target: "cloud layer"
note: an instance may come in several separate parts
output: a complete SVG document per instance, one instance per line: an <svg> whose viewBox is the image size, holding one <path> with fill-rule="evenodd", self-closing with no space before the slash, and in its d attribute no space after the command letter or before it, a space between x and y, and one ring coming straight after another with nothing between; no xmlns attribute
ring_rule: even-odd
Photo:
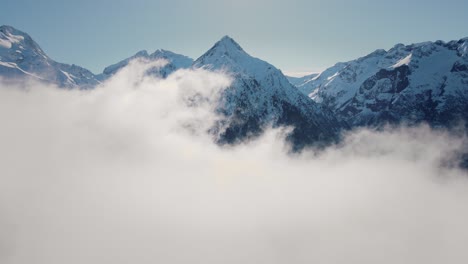
<svg viewBox="0 0 468 264"><path fill-rule="evenodd" d="M94 91L62 90L38 83L0 84L0 261L7 264L156 263L424 263L464 263L468 257L465 246L468 242L467 222L468 184L466 173L450 166L465 145L465 139L426 127L389 129L379 132L364 130L350 132L343 143L320 152L309 150L300 155L286 154L282 130L270 130L261 139L234 147L218 147L204 131L217 119L212 110L220 92L230 84L230 76L201 70L181 70L162 80L142 75L145 69L159 65L136 61Z"/></svg>

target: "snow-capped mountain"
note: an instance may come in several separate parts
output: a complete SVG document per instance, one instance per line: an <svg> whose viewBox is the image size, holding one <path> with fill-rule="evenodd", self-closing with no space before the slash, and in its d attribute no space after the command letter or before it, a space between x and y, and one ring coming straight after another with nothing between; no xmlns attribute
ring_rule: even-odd
<svg viewBox="0 0 468 264"><path fill-rule="evenodd" d="M323 72L318 76L297 86L298 89L314 100L334 110L339 117L354 126L371 125L380 125L388 122L393 123L405 122L411 124L427 121L434 126L450 126L460 120L468 121L468 38L459 40L447 42L439 41L408 45L398 44L388 51L378 50L364 57L345 63L339 63Z"/></svg>
<svg viewBox="0 0 468 264"><path fill-rule="evenodd" d="M39 46L29 35L10 26L0 26L0 76L7 79L21 78L26 77L56 84L61 87L74 87L87 88L92 87L99 83L94 74L84 68L74 65L59 63L49 58Z"/></svg>
<svg viewBox="0 0 468 264"><path fill-rule="evenodd" d="M305 145L328 142L336 138L340 128L331 113L321 109L318 105L296 89L280 71L270 64L247 54L232 38L225 36L208 51L194 62L193 67L228 72L233 78L233 84L225 91L220 107L220 112L226 116L220 136L221 141L232 143L259 134L266 125L281 126L290 126L295 127L289 136L294 147L299 148Z"/></svg>
<svg viewBox="0 0 468 264"><path fill-rule="evenodd" d="M101 79L105 79L113 75L121 69L128 65L132 60L137 59L141 59L149 61L164 60L168 62L164 67L151 69L150 68L149 73L164 78L173 72L179 69L185 68L189 68L193 63L193 59L186 56L174 53L166 50L161 49L154 52L155 53L150 54L145 50L140 51L134 55L117 63L112 65L105 68L103 72L99 77Z"/></svg>
<svg viewBox="0 0 468 264"><path fill-rule="evenodd" d="M13 79L26 77L46 82L55 84L61 87L74 88L93 88L102 81L108 78L127 65L131 60L140 58L151 61L162 59L166 60L168 64L161 68L150 69L149 73L161 77L165 77L174 71L181 68L189 68L193 62L191 58L165 50L158 50L149 55L146 51L141 51L131 57L105 68L102 74L96 75L86 69L76 65L70 65L57 62L48 57L36 42L26 33L9 26L0 26L0 77L7 79Z"/></svg>
<svg viewBox="0 0 468 264"><path fill-rule="evenodd" d="M79 66L59 63L49 58L34 40L27 34L9 26L0 26L0 75L3 79L32 78L65 87L92 88L124 67L133 59L157 60L163 59L169 62L165 67L152 69L148 72L163 78L180 68L201 68L229 73L233 78L233 83L223 94L218 110L225 118L213 129L221 143L234 143L261 133L266 126L289 126L293 128L289 138L296 148L308 145L327 143L336 139L341 129L357 126L377 126L387 123L413 123L427 122L434 126L450 126L461 120L468 128L468 38L448 42L438 41L408 45L398 44L388 51L378 50L366 56L353 61L337 64L321 73L298 78L288 77L269 63L250 56L230 37L225 36L195 62L188 57L164 50L158 50L151 54L141 51L129 58L108 67L98 76Z"/></svg>

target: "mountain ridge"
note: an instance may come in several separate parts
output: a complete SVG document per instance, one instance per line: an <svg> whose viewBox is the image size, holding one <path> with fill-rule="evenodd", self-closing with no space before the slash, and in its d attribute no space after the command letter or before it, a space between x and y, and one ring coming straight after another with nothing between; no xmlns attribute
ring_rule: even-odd
<svg viewBox="0 0 468 264"><path fill-rule="evenodd" d="M327 69L314 79L295 86L314 100L332 109L340 119L345 121L354 126L380 126L386 123L397 123L416 124L427 121L430 125L449 127L460 121L468 121L466 106L468 102L468 38L463 38L459 40L426 42L407 45L397 44L388 50L377 50L363 57L347 62L337 64Z"/></svg>
<svg viewBox="0 0 468 264"><path fill-rule="evenodd" d="M162 59L168 62L164 67L160 68L153 68L148 71L148 73L158 77L166 77L173 72L179 69L188 68L193 64L193 59L186 56L162 49L159 49L154 52L150 54L145 50L141 50L132 56L109 66L107 66L99 76L100 79L104 80L110 77L129 64L131 60L137 59L141 59L149 61L161 60Z"/></svg>
<svg viewBox="0 0 468 264"><path fill-rule="evenodd" d="M250 55L231 37L224 36L196 60L167 50L159 49L151 54L144 50L105 68L101 74L96 75L82 67L57 62L51 59L29 35L10 26L0 26L0 77L13 79L27 77L69 88L92 88L113 75L134 59L156 60L165 59L169 63L162 68L151 69L146 73L164 78L176 70L185 68L213 70L229 74L233 79L232 85L225 90L217 110L224 118L211 130L220 144L234 144L258 136L268 127L293 127L288 139L296 151L311 145L324 145L338 141L341 131L356 127L381 127L386 124L419 124L425 122L434 127L452 127L461 121L468 130L468 37L452 41L425 42L407 45L397 44L388 50L379 49L367 55L351 61L338 63L320 73L297 78L287 77L277 68L265 61Z"/></svg>
<svg viewBox="0 0 468 264"><path fill-rule="evenodd" d="M6 79L29 78L57 85L64 88L75 88L88 89L94 87L114 74L119 70L127 65L133 59L141 58L142 59L152 60L165 59L169 63L160 69L151 69L148 73L161 77L165 77L176 70L182 68L189 68L194 60L186 56L162 49L158 49L154 53L150 54L145 50L140 51L134 55L117 63L106 67L101 74L95 74L83 67L73 64L67 64L58 62L50 58L32 38L30 35L9 25L2 25L0 28L0 76Z"/></svg>

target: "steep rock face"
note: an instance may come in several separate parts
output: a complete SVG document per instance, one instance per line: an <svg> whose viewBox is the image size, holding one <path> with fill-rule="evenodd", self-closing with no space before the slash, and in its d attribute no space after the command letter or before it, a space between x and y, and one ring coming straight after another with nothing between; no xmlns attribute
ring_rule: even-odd
<svg viewBox="0 0 468 264"><path fill-rule="evenodd" d="M164 50L156 50L154 53L150 54L145 50L143 50L130 57L110 66L106 67L103 72L99 77L99 78L103 80L108 78L116 73L121 69L128 65L132 60L137 59L142 59L148 61L164 60L168 62L164 67L160 68L154 68L149 70L148 74L164 78L173 72L179 69L185 68L189 68L193 63L193 59L190 58L183 55L177 54L170 51Z"/></svg>
<svg viewBox="0 0 468 264"><path fill-rule="evenodd" d="M314 102L291 85L288 80L278 69L264 61L253 57L248 54L232 39L226 36L219 41L205 54L195 61L193 67L226 72L232 76L233 82L229 88L224 92L219 108L220 113L226 117L218 128L220 142L233 143L259 135L266 126L290 126L294 129L288 136L295 149L299 149L306 145L319 145L328 143L336 139L340 130L340 126L331 113L321 108Z"/></svg>
<svg viewBox="0 0 468 264"><path fill-rule="evenodd" d="M99 83L95 75L88 70L78 66L59 63L49 58L39 46L29 35L10 26L0 26L0 76L5 79L25 78L25 77L43 81L48 83L52 83L61 87L74 88L72 87L88 88L92 87Z"/></svg>
<svg viewBox="0 0 468 264"><path fill-rule="evenodd" d="M422 122L427 122L434 126L451 126L460 121L468 121L468 38L457 41L444 42L440 41L408 45L398 44L388 51L380 50L353 61L338 64L326 70L313 80L296 87L314 100L333 110L341 120L348 122L351 126L379 126L386 123L401 123L416 124Z"/></svg>

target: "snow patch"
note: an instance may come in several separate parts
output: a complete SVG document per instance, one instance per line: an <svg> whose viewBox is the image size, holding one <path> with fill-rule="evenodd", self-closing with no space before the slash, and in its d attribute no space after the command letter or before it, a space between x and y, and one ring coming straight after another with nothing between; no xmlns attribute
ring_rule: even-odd
<svg viewBox="0 0 468 264"><path fill-rule="evenodd" d="M10 49L12 45L11 42L4 39L0 38L0 46L7 49Z"/></svg>
<svg viewBox="0 0 468 264"><path fill-rule="evenodd" d="M23 36L8 34L10 33L0 33L0 46L1 46L8 49L11 48L13 43L19 43L23 41L24 39L24 37Z"/></svg>
<svg viewBox="0 0 468 264"><path fill-rule="evenodd" d="M68 73L62 70L59 71L62 73L65 77L66 75L67 80L71 83L74 83L74 78L77 78L70 73Z"/></svg>
<svg viewBox="0 0 468 264"><path fill-rule="evenodd" d="M14 63L8 62L4 62L0 61L0 65L5 67L12 68L17 68L17 65Z"/></svg>
<svg viewBox="0 0 468 264"><path fill-rule="evenodd" d="M404 65L408 65L407 66L410 64L412 57L412 53L410 54L406 57L402 59L395 64L390 67L391 68L396 68L400 67Z"/></svg>

